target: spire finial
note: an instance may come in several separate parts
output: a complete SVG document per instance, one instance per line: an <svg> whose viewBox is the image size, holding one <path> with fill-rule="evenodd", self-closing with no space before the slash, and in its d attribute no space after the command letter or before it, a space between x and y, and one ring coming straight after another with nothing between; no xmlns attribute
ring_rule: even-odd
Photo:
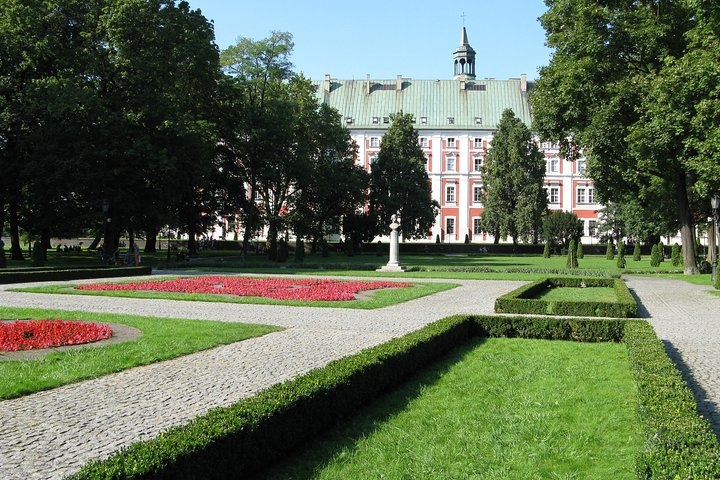
<svg viewBox="0 0 720 480"><path fill-rule="evenodd" d="M466 16L464 12L461 14L463 29L465 26L465 16Z"/></svg>

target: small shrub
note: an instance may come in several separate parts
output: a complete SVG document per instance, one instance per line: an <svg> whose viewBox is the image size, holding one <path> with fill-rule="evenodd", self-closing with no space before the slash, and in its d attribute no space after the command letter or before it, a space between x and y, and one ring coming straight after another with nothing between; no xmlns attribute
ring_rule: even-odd
<svg viewBox="0 0 720 480"><path fill-rule="evenodd" d="M718 290L720 290L720 274L716 273L714 284L714 288Z"/></svg>
<svg viewBox="0 0 720 480"><path fill-rule="evenodd" d="M617 262L616 264L617 268L624 269L626 266L624 251L624 245L621 241L618 244L618 253Z"/></svg>
<svg viewBox="0 0 720 480"><path fill-rule="evenodd" d="M606 252L606 259L608 260L612 260L616 257L614 257L613 245L611 241L609 241L607 245Z"/></svg>
<svg viewBox="0 0 720 480"><path fill-rule="evenodd" d="M551 254L550 251L550 244L549 242L545 242L544 248L543 251L543 258L550 258Z"/></svg>
<svg viewBox="0 0 720 480"><path fill-rule="evenodd" d="M577 252L574 240L570 240L567 256L566 268L571 269L577 268L578 266L577 256Z"/></svg>
<svg viewBox="0 0 720 480"><path fill-rule="evenodd" d="M577 259L584 259L583 246L581 241L578 241L577 248Z"/></svg>
<svg viewBox="0 0 720 480"><path fill-rule="evenodd" d="M680 267L683 263L683 255L682 248L677 242L672 245L671 255L672 265L675 267Z"/></svg>
<svg viewBox="0 0 720 480"><path fill-rule="evenodd" d="M641 256L641 250L639 242L636 242L634 246L633 253L633 260L636 261L640 261L642 257Z"/></svg>
<svg viewBox="0 0 720 480"><path fill-rule="evenodd" d="M469 236L466 232L465 236L464 241L465 244L469 244L470 242Z"/></svg>
<svg viewBox="0 0 720 480"><path fill-rule="evenodd" d="M664 244L661 242L658 243L659 259L659 263L661 263L665 261L664 250Z"/></svg>
<svg viewBox="0 0 720 480"><path fill-rule="evenodd" d="M280 240L278 243L277 252L277 256L276 258L278 262L284 262L287 260L289 253L288 243L284 240Z"/></svg>
<svg viewBox="0 0 720 480"><path fill-rule="evenodd" d="M653 267L658 267L660 263L660 259L659 246L658 244L654 244L652 247L651 254L650 266Z"/></svg>
<svg viewBox="0 0 720 480"><path fill-rule="evenodd" d="M440 236L438 233L436 236L435 242L436 244L440 244L441 243Z"/></svg>

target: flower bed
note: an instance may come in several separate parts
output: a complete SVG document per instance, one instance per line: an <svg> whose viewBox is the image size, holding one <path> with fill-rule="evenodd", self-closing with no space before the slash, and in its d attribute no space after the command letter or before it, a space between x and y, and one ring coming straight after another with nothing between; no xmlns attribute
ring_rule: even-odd
<svg viewBox="0 0 720 480"><path fill-rule="evenodd" d="M66 345L73 345L87 343L108 338L112 335L112 330L109 325L76 321L68 321L57 319L43 320L0 322L0 351L16 351L48 348Z"/></svg>
<svg viewBox="0 0 720 480"><path fill-rule="evenodd" d="M280 300L325 301L341 301L354 300L357 292L377 289L411 287L408 283L373 281L344 281L320 279L253 278L225 276L202 276L198 277L138 282L93 284L76 286L75 288L81 290L110 291L151 291L181 293L222 294L229 295L262 297Z"/></svg>

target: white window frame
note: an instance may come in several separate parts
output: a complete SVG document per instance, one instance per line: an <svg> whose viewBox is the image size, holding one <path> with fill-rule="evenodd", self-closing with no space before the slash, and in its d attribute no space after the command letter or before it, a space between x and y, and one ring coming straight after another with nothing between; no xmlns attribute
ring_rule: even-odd
<svg viewBox="0 0 720 480"><path fill-rule="evenodd" d="M379 137L370 137L370 148L379 148L380 144L380 140Z"/></svg>
<svg viewBox="0 0 720 480"><path fill-rule="evenodd" d="M483 142L482 138L477 137L475 138L474 139L474 148L477 149L483 149Z"/></svg>
<svg viewBox="0 0 720 480"><path fill-rule="evenodd" d="M445 231L446 235L453 235L453 237L456 233L456 218L454 217L446 217L445 220ZM451 223L452 224L452 228L450 228Z"/></svg>
<svg viewBox="0 0 720 480"><path fill-rule="evenodd" d="M456 138L454 137L448 137L446 140L447 144L447 148L456 148L456 143L457 145Z"/></svg>
<svg viewBox="0 0 720 480"><path fill-rule="evenodd" d="M445 189L445 204L455 204L457 200L457 189L455 183L447 183Z"/></svg>
<svg viewBox="0 0 720 480"><path fill-rule="evenodd" d="M480 217L473 217L473 235L479 235L483 234L480 222Z"/></svg>
<svg viewBox="0 0 720 480"><path fill-rule="evenodd" d="M483 197L482 186L478 184L474 184L473 187L473 203L476 204L481 204L483 200Z"/></svg>
<svg viewBox="0 0 720 480"><path fill-rule="evenodd" d="M484 161L483 162L483 157L480 155L475 155L473 158L473 171L476 172L481 172Z"/></svg>
<svg viewBox="0 0 720 480"><path fill-rule="evenodd" d="M594 204L595 202L595 200L594 187L589 187L587 188L588 192L587 191L588 203L590 204Z"/></svg>
<svg viewBox="0 0 720 480"><path fill-rule="evenodd" d="M577 162L577 170L578 174L584 175L586 171L587 167L586 160L584 159L578 159Z"/></svg>
<svg viewBox="0 0 720 480"><path fill-rule="evenodd" d="M561 203L560 202L559 193L560 187L558 186L551 186L553 185L545 187L547 194L548 199L548 203L553 205ZM555 200L553 200L553 197L555 197Z"/></svg>
<svg viewBox="0 0 720 480"><path fill-rule="evenodd" d="M446 171L451 172L456 172L457 170L457 158L456 156L451 154L446 157ZM452 169L451 166L451 159L452 161Z"/></svg>
<svg viewBox="0 0 720 480"><path fill-rule="evenodd" d="M377 156L376 154L373 154L369 155L368 163L369 165L373 165L377 160Z"/></svg>
<svg viewBox="0 0 720 480"><path fill-rule="evenodd" d="M423 148L428 148L429 142L427 137L420 137L419 140L420 146Z"/></svg>
<svg viewBox="0 0 720 480"><path fill-rule="evenodd" d="M551 157L549 160L548 168L548 172L553 173L559 173L560 169L559 170L560 160L558 157Z"/></svg>
<svg viewBox="0 0 720 480"><path fill-rule="evenodd" d="M578 187L576 193L576 202L577 204L581 204L583 205L587 203L586 192L586 188L584 187Z"/></svg>

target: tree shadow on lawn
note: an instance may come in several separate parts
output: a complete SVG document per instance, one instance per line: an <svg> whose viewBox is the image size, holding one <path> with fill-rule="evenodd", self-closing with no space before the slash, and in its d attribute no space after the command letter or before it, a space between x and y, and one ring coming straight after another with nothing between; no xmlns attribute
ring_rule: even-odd
<svg viewBox="0 0 720 480"><path fill-rule="evenodd" d="M709 421L718 441L720 442L720 405L710 397L705 389L697 381L690 368L683 359L680 351L670 341L664 340L663 341L666 352L675 365L679 369L684 380L690 389L696 402L698 411L703 417Z"/></svg>
<svg viewBox="0 0 720 480"><path fill-rule="evenodd" d="M476 348L482 345L486 340L482 338L474 338L455 348L447 354L410 377L406 381L386 392L364 407L349 418L323 432L319 436L304 443L305 446L289 453L285 459L274 465L255 474L250 478L268 480L291 479L296 480L314 478L319 470L344 451L358 449L357 444L361 439L370 436L390 418L406 409L410 403L422 394L423 390L436 384L453 365L461 361Z"/></svg>

